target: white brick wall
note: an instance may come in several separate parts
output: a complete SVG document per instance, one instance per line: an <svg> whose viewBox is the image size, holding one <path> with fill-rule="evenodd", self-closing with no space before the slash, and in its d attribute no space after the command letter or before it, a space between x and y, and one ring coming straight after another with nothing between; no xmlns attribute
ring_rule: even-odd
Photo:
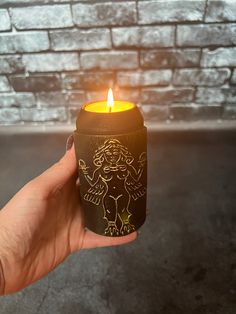
<svg viewBox="0 0 236 314"><path fill-rule="evenodd" d="M146 120L156 121L161 120L232 119L236 118L236 0L133 0L123 1L101 0L89 1L83 0L1 0L0 7L0 123L41 123L72 122L80 106L88 101L105 99L108 87L113 86L116 98L131 100L139 104Z"/></svg>

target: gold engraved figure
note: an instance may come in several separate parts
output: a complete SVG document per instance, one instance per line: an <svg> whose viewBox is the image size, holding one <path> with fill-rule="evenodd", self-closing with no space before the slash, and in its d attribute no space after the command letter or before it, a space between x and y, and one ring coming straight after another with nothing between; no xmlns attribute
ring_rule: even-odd
<svg viewBox="0 0 236 314"><path fill-rule="evenodd" d="M125 146L117 139L108 139L95 151L95 155L93 157L93 163L96 168L90 176L89 174L88 167L83 159L79 159L79 167L90 186L90 187L83 197L83 199L96 205L102 204L104 212L103 218L107 220L107 226L105 230L105 235L112 236L121 234L122 235L128 234L135 230L135 226L130 223L131 212L129 210L131 198L135 201L146 193L146 189L139 181L142 175L144 167L146 163L146 152L140 153L137 170L133 165L134 158ZM120 220L121 224L120 230L118 229L117 224L118 219Z"/></svg>

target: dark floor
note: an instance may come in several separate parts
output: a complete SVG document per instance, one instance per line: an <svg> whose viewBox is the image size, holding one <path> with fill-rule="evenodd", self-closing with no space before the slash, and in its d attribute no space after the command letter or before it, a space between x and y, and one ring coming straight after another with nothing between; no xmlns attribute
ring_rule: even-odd
<svg viewBox="0 0 236 314"><path fill-rule="evenodd" d="M126 246L85 251L75 254L69 258L59 267L45 278L32 286L17 294L0 298L0 314L11 314L45 313L54 314L132 314L236 314L236 132L223 132L194 133L182 132L175 133L163 132L149 134L149 179L148 202L149 215L137 241ZM64 149L66 135L0 135L0 207L28 180L37 175L60 157Z"/></svg>

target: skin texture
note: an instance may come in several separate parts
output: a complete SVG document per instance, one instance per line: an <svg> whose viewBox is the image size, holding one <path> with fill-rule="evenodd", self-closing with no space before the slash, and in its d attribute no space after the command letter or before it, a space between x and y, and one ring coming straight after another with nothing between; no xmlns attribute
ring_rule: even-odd
<svg viewBox="0 0 236 314"><path fill-rule="evenodd" d="M83 211L79 197L79 187L76 183L77 177L77 167L74 146L62 157L62 159L39 176L28 183L12 198L0 212L0 294L4 295L18 291L43 277L64 260L67 256L76 251L84 249L125 244L136 239L137 233L135 232L129 235L122 237L107 237L99 235L85 229Z"/></svg>

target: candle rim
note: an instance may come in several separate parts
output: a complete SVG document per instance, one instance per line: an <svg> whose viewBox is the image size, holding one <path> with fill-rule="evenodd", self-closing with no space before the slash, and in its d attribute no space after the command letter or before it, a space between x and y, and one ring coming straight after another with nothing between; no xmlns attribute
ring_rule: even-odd
<svg viewBox="0 0 236 314"><path fill-rule="evenodd" d="M106 104L107 106L107 101L105 100L101 100L103 101L94 101L87 103L82 106L82 109L87 112L95 113L100 114L106 114L113 113L111 114L125 112L131 110L136 107L137 107L135 103L128 101L118 100L114 100L114 105L120 102L125 103L130 105L130 108L122 110L109 112L109 111L100 112L98 111L86 110L86 107L93 104Z"/></svg>
<svg viewBox="0 0 236 314"><path fill-rule="evenodd" d="M77 132L85 134L90 134L97 135L95 134L103 135L124 134L135 130L140 129L144 127L144 120L140 110L138 106L132 102L133 108L125 111L111 112L114 114L107 114L108 112L104 113L98 112L98 113L85 110L83 108L85 105L82 107L78 113L76 121L76 128Z"/></svg>

